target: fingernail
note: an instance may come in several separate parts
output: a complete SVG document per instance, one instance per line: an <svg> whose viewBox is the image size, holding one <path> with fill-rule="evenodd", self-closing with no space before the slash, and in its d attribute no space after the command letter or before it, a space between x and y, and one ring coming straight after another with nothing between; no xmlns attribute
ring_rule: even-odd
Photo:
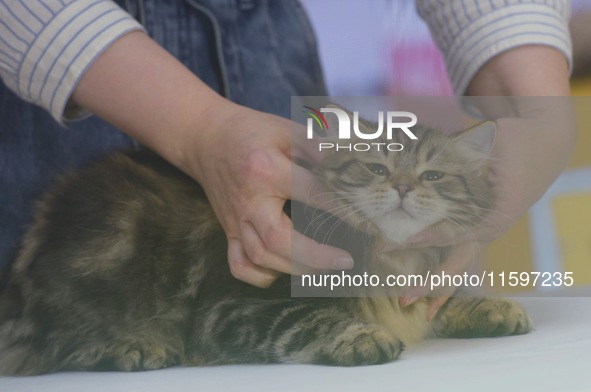
<svg viewBox="0 0 591 392"><path fill-rule="evenodd" d="M414 303L418 298L419 297L409 297L411 298L406 297L402 297L400 301L402 306L408 306Z"/></svg>
<svg viewBox="0 0 591 392"><path fill-rule="evenodd" d="M399 248L400 247L393 244L387 244L382 248L381 253L387 253L391 251L395 250Z"/></svg>
<svg viewBox="0 0 591 392"><path fill-rule="evenodd" d="M342 257L338 257L333 260L333 268L342 270L346 269L350 269L352 268L354 264L354 260L352 258L344 256L340 256Z"/></svg>
<svg viewBox="0 0 591 392"><path fill-rule="evenodd" d="M423 242L428 238L428 235L427 235L420 233L419 233L407 239L406 244L415 244Z"/></svg>
<svg viewBox="0 0 591 392"><path fill-rule="evenodd" d="M430 308L428 312L428 318L430 322L436 315L439 309L440 308Z"/></svg>

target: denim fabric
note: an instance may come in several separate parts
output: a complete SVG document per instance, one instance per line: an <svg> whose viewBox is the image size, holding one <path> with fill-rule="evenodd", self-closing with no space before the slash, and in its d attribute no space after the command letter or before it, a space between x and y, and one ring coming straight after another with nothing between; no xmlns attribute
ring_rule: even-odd
<svg viewBox="0 0 591 392"><path fill-rule="evenodd" d="M151 37L173 54L212 88L239 104L290 118L290 96L295 95L326 95L313 32L302 7L297 0L122 0L117 2L143 23ZM20 100L1 83L0 86L0 266L7 264L15 256L20 238L30 219L34 201L55 175L80 166L115 148L137 147L137 143L96 117L73 123L66 129L60 128L44 110Z"/></svg>

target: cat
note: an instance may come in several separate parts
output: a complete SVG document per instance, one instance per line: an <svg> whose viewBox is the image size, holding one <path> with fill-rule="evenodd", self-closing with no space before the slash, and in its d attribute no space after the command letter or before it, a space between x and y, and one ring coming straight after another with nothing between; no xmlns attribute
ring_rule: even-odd
<svg viewBox="0 0 591 392"><path fill-rule="evenodd" d="M497 298L454 297L447 301L432 322L427 319L428 299L421 299L402 309L396 289L388 294L335 298L291 298L291 277L281 277L268 289L255 288L232 277L227 263L225 234L199 184L149 151L117 152L90 166L62 177L38 202L34 221L24 237L21 252L10 268L7 284L0 296L0 375L27 375L76 370L152 370L176 365L191 366L248 363L303 363L348 366L385 363L396 359L405 347L429 336L452 337L498 336L528 333L532 324L522 307L512 300ZM382 250L387 243L400 242L428 226L450 233L469 229L483 219L486 212L495 205L487 167L496 129L491 121L452 136L420 125L412 128L419 139L398 152L330 153L312 170L328 191L342 198L352 239L363 239L362 253L357 255L353 273L424 274L437 267L447 252L446 248ZM323 213L314 213L302 231L323 231L313 225ZM371 122L361 121L361 128L375 129Z"/></svg>

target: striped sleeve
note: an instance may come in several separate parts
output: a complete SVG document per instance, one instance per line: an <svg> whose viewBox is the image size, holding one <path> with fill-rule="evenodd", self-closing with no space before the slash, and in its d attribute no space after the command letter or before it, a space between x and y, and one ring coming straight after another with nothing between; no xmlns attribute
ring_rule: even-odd
<svg viewBox="0 0 591 392"><path fill-rule="evenodd" d="M141 25L111 0L0 0L0 76L5 85L23 99L44 107L58 122L82 116L81 110L69 110L65 113L68 101L81 77L98 56L112 43L127 32L142 29Z"/></svg>
<svg viewBox="0 0 591 392"><path fill-rule="evenodd" d="M488 60L504 51L518 46L532 44L552 46L562 52L572 66L572 50L568 25L570 14L570 2L566 0L416 0L417 10L429 26L434 39L444 55L449 76L457 95L463 95L471 79Z"/></svg>

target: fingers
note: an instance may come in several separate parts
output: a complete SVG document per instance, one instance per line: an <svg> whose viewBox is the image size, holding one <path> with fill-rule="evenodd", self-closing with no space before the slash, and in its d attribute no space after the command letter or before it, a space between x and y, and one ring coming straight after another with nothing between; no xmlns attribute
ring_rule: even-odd
<svg viewBox="0 0 591 392"><path fill-rule="evenodd" d="M409 238L403 244L387 244L382 251L387 252L396 249L412 248L441 247L464 244L476 241L487 242L502 234L501 229L491 229L495 224L491 219L487 219L484 223L475 226L468 232L450 232L444 233L436 227L430 227L417 233Z"/></svg>
<svg viewBox="0 0 591 392"><path fill-rule="evenodd" d="M292 199L304 203L308 206L318 208L324 211L333 212L338 211L340 206L338 202L338 198L334 192L329 192L324 189L315 176L311 172L300 166L293 165L291 170L292 176L292 182L289 184L285 184Z"/></svg>
<svg viewBox="0 0 591 392"><path fill-rule="evenodd" d="M292 274L292 264L289 258L283 257L273 252L268 250L267 246L261 238L254 226L249 222L243 222L241 225L241 233L242 245L246 254L251 262L262 269L269 269L289 274Z"/></svg>
<svg viewBox="0 0 591 392"><path fill-rule="evenodd" d="M481 246L476 241L452 247L450 252L438 270L432 272L432 275L439 276L444 274L448 276L461 275L468 270L471 265L479 258ZM428 285L414 287L406 290L399 300L401 306L407 306L413 303L419 298L428 296L432 296L429 308L428 317L432 319L449 298L454 294L458 287L452 285L446 286L441 285L432 291L429 283Z"/></svg>
<svg viewBox="0 0 591 392"><path fill-rule="evenodd" d="M241 242L237 239L228 239L228 260L231 272L234 277L242 281L261 288L268 288L280 274L279 272L262 268L254 264L246 254Z"/></svg>
<svg viewBox="0 0 591 392"><path fill-rule="evenodd" d="M445 236L438 230L432 227L430 227L408 238L405 242L400 244L392 243L386 244L382 250L382 252L389 252L393 250L400 249L434 247L443 247L465 243L474 240L473 236L468 237L464 235L449 237L451 236Z"/></svg>
<svg viewBox="0 0 591 392"><path fill-rule="evenodd" d="M293 273L293 266L300 265L320 269L344 269L353 267L353 260L348 253L340 249L330 246L321 244L293 230L291 221L282 211L284 199L278 197L273 201L269 198L257 202L250 217L248 225L241 225L241 233L249 238L244 241L246 252L254 263L265 268L272 268L288 273ZM301 167L291 164L291 179L287 176L279 177L276 185L281 196L305 202L328 211L338 209L338 204L322 190L313 174Z"/></svg>
<svg viewBox="0 0 591 392"><path fill-rule="evenodd" d="M442 246L446 246L455 244L454 238L446 238L439 232L433 228L428 228L414 235L407 240L405 244L407 247Z"/></svg>
<svg viewBox="0 0 591 392"><path fill-rule="evenodd" d="M446 296L440 296L432 298L431 298L428 311L428 319L429 321L433 320L440 308L446 303L450 296L450 295Z"/></svg>
<svg viewBox="0 0 591 392"><path fill-rule="evenodd" d="M292 231L292 257L295 262L315 269L328 270L340 270L351 269L354 264L354 260L348 253L341 249L327 245L320 244L298 232Z"/></svg>
<svg viewBox="0 0 591 392"><path fill-rule="evenodd" d="M290 190L291 199L302 202L306 205L306 211L312 211L314 216L322 216L328 218L329 214L335 216L346 222L352 223L351 209L343 205L341 197L335 192L327 191L313 174L305 168L296 165L292 165L292 183L282 185Z"/></svg>
<svg viewBox="0 0 591 392"><path fill-rule="evenodd" d="M236 219L234 229L227 231L234 233L231 237L236 238L229 247L231 273L237 278L260 287L267 287L280 273L297 274L309 273L318 269L351 268L354 262L348 253L340 249L319 243L293 230L292 222L283 212L283 205L286 199L312 200L313 204L328 209L337 208L333 201L322 192L313 174L285 159L277 159L276 155L264 155L254 163L258 180L262 178L269 184L257 188L258 195L250 193L253 197L240 209L245 212L240 219ZM273 170L268 170L269 162L274 162Z"/></svg>
<svg viewBox="0 0 591 392"><path fill-rule="evenodd" d="M265 203L263 207L258 209L256 215L252 217L252 221L241 222L240 227L241 240L230 240L228 245L229 249L228 253L231 272L236 278L247 282L259 287L267 287L278 277L280 272L290 274L300 274L309 273L315 270L346 269L352 268L354 261L348 253L335 247L320 244L293 229L289 218L280 211L274 203Z"/></svg>
<svg viewBox="0 0 591 392"><path fill-rule="evenodd" d="M251 228L255 228L259 239L245 246L246 251L253 262L266 268L280 267L282 271L293 272L293 266L299 264L316 269L343 269L352 267L353 261L350 255L341 249L319 243L294 230L290 219L280 211L277 215L277 207L269 202L258 208L251 220ZM253 233L249 231L249 239Z"/></svg>
<svg viewBox="0 0 591 392"><path fill-rule="evenodd" d="M291 147L292 149L291 154L293 158L303 159L309 162L319 162L323 159L323 154L318 147L318 143L308 139L306 136L307 132L305 127L292 121L291 138Z"/></svg>
<svg viewBox="0 0 591 392"><path fill-rule="evenodd" d="M273 164L275 165L272 169L272 174L269 174L268 181L272 182L274 194L276 196L294 200L316 207L326 210L337 205L332 202L334 198L322 187L313 173L303 167L298 165L283 157L272 159Z"/></svg>

